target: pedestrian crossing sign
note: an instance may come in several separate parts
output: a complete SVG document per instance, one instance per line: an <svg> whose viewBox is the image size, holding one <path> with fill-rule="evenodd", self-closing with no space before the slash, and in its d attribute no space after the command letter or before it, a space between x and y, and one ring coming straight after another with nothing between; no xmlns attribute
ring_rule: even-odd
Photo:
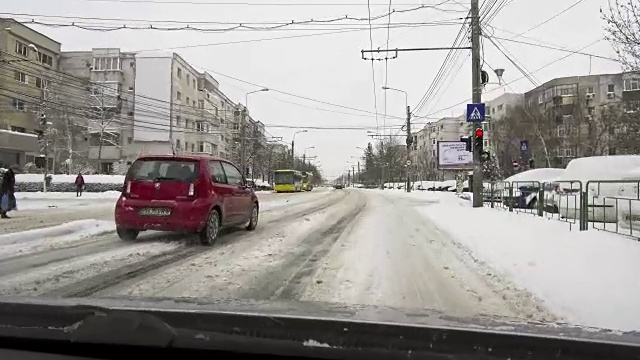
<svg viewBox="0 0 640 360"><path fill-rule="evenodd" d="M481 122L485 121L485 103L473 103L471 104L467 104L467 109L466 114L467 122Z"/></svg>

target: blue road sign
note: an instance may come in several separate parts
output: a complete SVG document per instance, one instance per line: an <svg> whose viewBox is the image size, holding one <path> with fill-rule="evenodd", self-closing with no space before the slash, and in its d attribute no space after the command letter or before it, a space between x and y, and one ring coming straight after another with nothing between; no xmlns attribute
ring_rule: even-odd
<svg viewBox="0 0 640 360"><path fill-rule="evenodd" d="M467 104L467 109L466 114L467 122L483 122L485 119L485 104L483 103L473 103L471 104Z"/></svg>
<svg viewBox="0 0 640 360"><path fill-rule="evenodd" d="M520 141L520 149L523 153L528 151L529 143L528 145L528 140L524 140Z"/></svg>

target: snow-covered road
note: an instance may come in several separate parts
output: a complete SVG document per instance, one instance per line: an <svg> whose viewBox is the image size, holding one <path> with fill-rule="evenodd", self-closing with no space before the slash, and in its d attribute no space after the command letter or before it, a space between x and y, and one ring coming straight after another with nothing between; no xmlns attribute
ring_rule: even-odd
<svg viewBox="0 0 640 360"><path fill-rule="evenodd" d="M481 267L415 208L429 206L429 199L395 197L392 193L354 189L338 190L318 188L309 193L285 194L261 193L261 221L256 231L228 230L213 248L198 246L194 236L150 232L141 234L139 241L130 244L119 241L113 231L112 214L114 200L101 200L102 206L19 211L12 220L0 222L0 234L36 229L20 233L20 242L11 235L0 235L0 296L19 295L68 297L107 297L114 296L319 301L439 310L450 315L471 316L480 314L505 316L527 320L554 321L555 317L530 295Z"/></svg>

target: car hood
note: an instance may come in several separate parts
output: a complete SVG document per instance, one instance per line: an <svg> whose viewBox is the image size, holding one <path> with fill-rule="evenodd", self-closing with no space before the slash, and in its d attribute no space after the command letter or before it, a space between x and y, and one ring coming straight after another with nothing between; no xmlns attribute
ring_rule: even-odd
<svg viewBox="0 0 640 360"><path fill-rule="evenodd" d="M85 309L90 313L97 311L132 311L166 313L183 313L257 315L267 318L279 317L381 323L393 325L409 325L456 329L464 329L505 333L513 333L565 338L624 343L640 345L640 332L626 332L581 326L576 326L565 323L541 323L512 318L488 315L481 315L470 317L459 317L451 316L435 310L396 308L381 306L342 304L322 302L282 301L260 301L229 299L209 300L186 298L131 298L117 297L94 299L89 298L69 299L37 298L9 298L3 297L0 301L0 315L9 311L26 311L33 309L35 314L44 309L57 309L77 316L79 309Z"/></svg>

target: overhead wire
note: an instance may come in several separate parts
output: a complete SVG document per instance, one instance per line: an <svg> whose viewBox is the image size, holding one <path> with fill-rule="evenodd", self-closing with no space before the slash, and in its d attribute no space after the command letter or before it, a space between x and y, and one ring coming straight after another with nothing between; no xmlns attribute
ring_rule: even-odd
<svg viewBox="0 0 640 360"><path fill-rule="evenodd" d="M390 35L391 13L392 0L389 0L389 12L387 28L386 54L388 55L389 47ZM387 90L385 89L383 95L384 93L384 109L383 126L386 126L387 114L388 114L387 107ZM386 88L388 85L388 56L385 56L385 78L384 83L385 83L384 87Z"/></svg>
<svg viewBox="0 0 640 360"><path fill-rule="evenodd" d="M376 127L380 126L379 125L378 115L377 98L377 94L375 74L375 69L373 57L372 56L371 63L372 78L373 88L373 92L374 108L376 116ZM370 50L373 50L373 34L371 18L371 11L370 0L367 0L367 4L369 17L368 16L369 22L369 32Z"/></svg>
<svg viewBox="0 0 640 360"><path fill-rule="evenodd" d="M579 52L604 40L602 38L594 41L576 50L575 53L571 53L561 57L534 70L530 73L534 73L542 70L563 60L569 57L574 55ZM467 103L473 99L468 98L462 101L452 105L438 109L426 115L431 116L441 112L449 110ZM512 84L526 78L522 76L502 85L505 86L508 84ZM496 88L487 91L487 93L495 91L500 88Z"/></svg>

